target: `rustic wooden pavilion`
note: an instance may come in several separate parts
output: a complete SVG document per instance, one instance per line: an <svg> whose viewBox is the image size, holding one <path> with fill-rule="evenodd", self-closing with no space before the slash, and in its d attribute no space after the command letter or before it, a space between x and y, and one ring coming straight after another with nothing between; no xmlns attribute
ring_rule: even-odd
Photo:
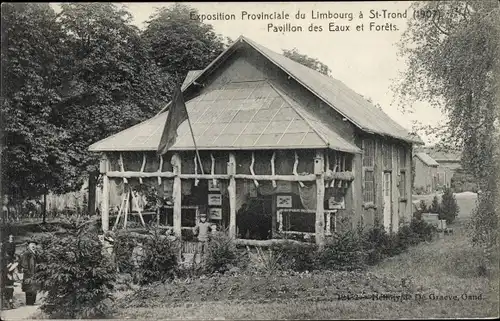
<svg viewBox="0 0 500 321"><path fill-rule="evenodd" d="M211 221L228 228L232 237L253 239L306 238L321 243L340 226L339 221L371 224L378 218L389 231L396 231L403 218L409 220L412 214L411 174L412 144L422 144L421 140L408 132L383 112L341 82L308 68L241 36L226 50L203 70L189 72L182 86L183 93L203 166L203 173L195 157L193 141L187 120L180 126L176 143L166 155L159 157L156 152L168 113L168 105L156 116L91 145L90 151L102 153L101 172L103 176L102 229L109 230L109 206L107 196L110 184L122 187L124 196L117 218L129 215L139 216L143 224L146 213L129 213L129 202L137 203L142 186L154 186L160 198L171 199L171 203L161 204L166 210L156 218L160 224L172 226L176 236L193 227L201 210L206 211Z"/></svg>

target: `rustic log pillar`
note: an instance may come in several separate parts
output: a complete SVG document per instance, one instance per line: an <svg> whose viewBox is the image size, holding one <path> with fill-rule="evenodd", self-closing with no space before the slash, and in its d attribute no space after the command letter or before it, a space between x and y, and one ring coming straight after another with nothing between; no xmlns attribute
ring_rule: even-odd
<svg viewBox="0 0 500 321"><path fill-rule="evenodd" d="M236 172L236 159L234 153L229 153L229 160L227 168L227 172L230 176L228 188L229 202L230 207L229 234L230 238L236 238L236 183L234 175Z"/></svg>
<svg viewBox="0 0 500 321"><path fill-rule="evenodd" d="M317 197L316 208L315 231L315 237L316 243L321 249L324 245L325 235L324 231L325 227L324 208L325 183L324 178L324 153L321 149L316 152L316 156L314 166L314 172L316 176L316 186L317 192L316 199Z"/></svg>
<svg viewBox="0 0 500 321"><path fill-rule="evenodd" d="M100 162L100 171L103 176L102 196L101 201L101 215L102 228L104 232L109 230L109 179L107 173L109 170L109 161L106 155L103 155Z"/></svg>
<svg viewBox="0 0 500 321"><path fill-rule="evenodd" d="M174 204L173 213L173 226L175 235L179 238L181 238L181 210L182 190L180 174L181 174L181 158L179 153L175 153L172 157L172 161L173 171L175 175L173 185L173 200Z"/></svg>
<svg viewBox="0 0 500 321"><path fill-rule="evenodd" d="M351 208L353 211L353 216L356 220L352 223L365 225L366 223L364 217L364 211L362 206L363 202L363 173L362 158L362 154L357 153L353 155L352 164L352 170L355 174L355 179L351 182L350 187L352 202Z"/></svg>

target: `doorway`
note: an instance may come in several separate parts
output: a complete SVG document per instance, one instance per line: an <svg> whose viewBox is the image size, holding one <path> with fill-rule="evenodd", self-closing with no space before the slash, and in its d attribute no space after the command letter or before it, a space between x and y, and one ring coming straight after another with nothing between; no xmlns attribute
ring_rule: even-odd
<svg viewBox="0 0 500 321"><path fill-rule="evenodd" d="M237 225L239 237L246 239L250 239L263 240L271 238L272 224L272 195L266 196L260 195L257 197L248 199L247 203L243 204L242 208L237 212Z"/></svg>

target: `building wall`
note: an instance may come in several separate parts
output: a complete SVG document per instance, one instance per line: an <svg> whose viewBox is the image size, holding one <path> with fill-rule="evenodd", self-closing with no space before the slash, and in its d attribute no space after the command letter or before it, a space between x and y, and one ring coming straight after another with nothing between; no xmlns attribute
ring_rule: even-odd
<svg viewBox="0 0 500 321"><path fill-rule="evenodd" d="M437 185L439 181L438 176L438 167L434 166L428 166L417 157L414 157L415 167L415 176L414 189L423 189L427 193L431 193L436 191Z"/></svg>
<svg viewBox="0 0 500 321"><path fill-rule="evenodd" d="M346 209L343 214L352 217L352 223L356 224L361 221L366 224L373 224L376 217L382 218L383 209L382 176L384 171L382 145L385 144L394 150L390 157L392 184L392 201L390 205L392 212L392 222L396 230L401 218L411 216L411 189L406 187L406 196L399 195L399 180L401 176L401 170L407 170L406 177L406 186L410 186L411 172L411 152L410 145L395 140L385 139L376 135L366 135L348 121L340 114L317 98L301 85L290 77L280 69L262 57L259 53L252 50L240 51L225 60L215 72L200 81L206 85L200 92L209 91L230 82L254 81L267 80L303 106L326 126L348 141L362 148L362 139L368 137L374 139L375 144L374 185L374 201L370 204L363 203L364 181L363 155L354 155L350 162L354 172L355 180L348 188L346 198ZM194 154L184 153L182 168L182 172L186 173L194 164ZM221 159L216 165L216 172L224 173L228 155L221 152L217 159ZM249 161L248 153L245 157L245 152L236 152L237 164L237 170L247 171L247 166L240 167L243 163L242 159ZM130 170L139 170L141 166L141 155L130 155ZM399 167L397 150L404 149L407 154L407 167L403 169ZM205 152L201 151L205 172L210 172L210 159ZM151 167L152 171L158 170L159 161L152 156L147 156L152 158L152 165L147 164L146 168ZM171 171L170 156L166 155L162 170ZM314 157L314 151L302 151L301 159ZM269 159L269 152L260 152L256 159ZM270 166L266 161L260 171L256 169L260 174ZM117 161L112 162L112 167L119 171ZM287 160L277 160L277 164L286 163ZM309 166L308 163L301 162L299 166ZM298 172L311 170L303 170L299 168ZM289 160L294 159L287 155Z"/></svg>
<svg viewBox="0 0 500 321"><path fill-rule="evenodd" d="M254 170L256 175L272 175L271 162L273 152L275 155L275 175L293 175L293 169L295 161L295 152L299 157L297 172L301 174L313 174L316 150L279 150L275 151L263 150L253 151L234 151L236 163L236 174L250 174L250 166L253 152L255 161ZM298 182L283 184L277 180L277 188L273 189L270 181L259 181L259 187L255 188L252 179L245 180L236 178L237 209L248 200L247 194L250 188L257 193L271 197L274 205L277 195L288 195L293 197L293 209L311 209L304 205ZM128 171L139 171L142 165L143 154L145 157L145 173L153 173L158 171L159 165L159 158L155 153L129 152L122 152L120 158L120 153L108 153L111 171L121 171L120 159L123 159L123 170ZM195 206L208 210L213 207L208 204L208 195L210 191L206 189L207 180L201 180L200 188L194 188L194 179L182 179L182 206ZM212 169L212 156L214 156L215 163L214 174L226 174L229 157L229 151L216 151L212 152L200 151L200 156L203 164L205 174L210 174ZM324 209L328 210L328 198L332 196L334 192L340 190L345 193L345 209L338 210L337 217L350 217L356 202L351 196L352 187L343 185L340 187L326 187ZM221 224L225 226L229 225L229 201L227 193L228 179L219 179L220 191L216 192L222 194L222 204L214 207L222 209L222 219ZM157 188L163 191L165 197L169 198L173 191L173 178L162 178L162 186L158 185L158 177L143 178L142 186ZM181 174L195 174L194 159L194 152L190 151L179 152L181 160ZM339 170L344 171L351 171L353 162L351 155L330 150L323 150L324 154L329 153L330 170L333 166L333 160L345 156L345 166ZM135 191L142 190L139 178L127 178L129 186ZM122 186L123 178L114 178L109 180L113 184ZM170 163L171 154L169 153L163 157L163 164ZM315 185L315 181L305 182L307 189ZM171 165L161 167L164 172L172 170ZM315 207L316 201L308 202ZM316 192L312 190L311 196L316 196ZM276 207L272 211L276 215ZM200 174L199 166L196 172ZM289 189L282 189L287 185Z"/></svg>
<svg viewBox="0 0 500 321"><path fill-rule="evenodd" d="M461 169L461 165L460 162L456 161L436 161L440 164L437 170L437 173L439 177L439 182L440 186L444 186L449 187L451 186L451 180L456 171Z"/></svg>
<svg viewBox="0 0 500 321"><path fill-rule="evenodd" d="M364 135L362 140L364 140L360 147L366 148L366 141L371 140L374 144L374 162L373 166L364 166L363 159L364 155L357 161L357 165L361 169L356 171L362 179L358 181L357 190L360 195L362 205L363 213L362 217L365 224L370 225L374 224L377 219L382 224L384 221L384 206L390 206L391 211L390 230L397 231L400 224L404 222L409 222L412 216L412 209L411 204L412 200L411 185L411 145L390 139L385 139L375 135ZM384 173L390 173L391 181L391 200L390 204L385 204L383 192ZM370 203L366 197L366 191L368 191L368 184L366 181L367 172L373 171L374 185L374 201ZM386 160L384 162L384 154L387 153Z"/></svg>
<svg viewBox="0 0 500 321"><path fill-rule="evenodd" d="M252 50L240 50L223 63L213 74L203 81L209 85L202 90L211 90L229 82L254 81L267 80L303 106L326 126L348 141L362 148L362 139L364 133L358 129L332 108L313 95L300 84L258 53ZM388 140L375 135L370 135L376 142L376 155L374 191L375 195L375 204L363 204L363 184L364 174L361 155L355 155L352 160L356 179L350 186L348 192L349 197L345 200L349 205L348 210L352 212L351 216L354 225L361 221L366 224L372 224L377 216L381 219L383 211L382 178L383 171L381 146L383 142L395 150L391 159L392 167L391 175L392 179L392 201L393 225L397 226L401 218L411 218L411 145L399 141L390 139ZM398 149L405 149L407 156L407 165L400 169ZM399 181L401 176L405 177L406 195L399 195ZM406 171L405 175L401 175L401 170Z"/></svg>

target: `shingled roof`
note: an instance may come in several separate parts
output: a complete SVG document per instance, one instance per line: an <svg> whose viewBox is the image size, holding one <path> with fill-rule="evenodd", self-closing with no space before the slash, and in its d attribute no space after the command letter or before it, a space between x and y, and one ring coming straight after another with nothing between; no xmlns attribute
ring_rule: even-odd
<svg viewBox="0 0 500 321"><path fill-rule="evenodd" d="M419 158L422 162L428 166L435 167L439 166L439 163L427 154L422 152L415 154L415 157Z"/></svg>
<svg viewBox="0 0 500 321"><path fill-rule="evenodd" d="M392 119L384 112L378 108L340 81L307 67L269 49L260 45L246 37L240 36L230 47L201 72L192 79L191 83L195 82L198 78L208 72L215 66L219 65L220 61L227 58L231 53L234 47L240 42L246 43L256 50L319 98L363 131L392 137L412 143L423 144L423 142L418 136L410 134L407 130Z"/></svg>
<svg viewBox="0 0 500 321"><path fill-rule="evenodd" d="M205 93L187 102L187 108L197 144L200 149L253 149L294 148L330 148L342 151L356 153L360 152L359 148L348 142L325 125L298 103L266 81L257 82L233 83ZM242 35L225 51L203 70L193 70L188 73L182 86L183 93L202 77L216 70L222 61L230 56L241 43L246 43L286 73L360 129L366 132L388 136L413 143L423 143L418 137L410 135L406 130L387 115L341 82L311 69L255 43ZM168 104L157 116L93 144L89 147L89 151L123 151L156 150L168 113ZM172 150L194 149L188 123L184 122L178 129L179 137Z"/></svg>
<svg viewBox="0 0 500 321"><path fill-rule="evenodd" d="M204 150L241 149L288 149L311 148L331 148L337 150L354 153L361 152L359 148L345 140L307 112L305 108L281 91L266 81L253 82L229 83L220 88L205 93L187 102L186 106L192 125L197 147ZM153 151L157 149L169 111L167 111L141 123L98 142L90 146L89 151ZM171 150L193 150L194 146L188 123L186 120L178 129L178 138Z"/></svg>

